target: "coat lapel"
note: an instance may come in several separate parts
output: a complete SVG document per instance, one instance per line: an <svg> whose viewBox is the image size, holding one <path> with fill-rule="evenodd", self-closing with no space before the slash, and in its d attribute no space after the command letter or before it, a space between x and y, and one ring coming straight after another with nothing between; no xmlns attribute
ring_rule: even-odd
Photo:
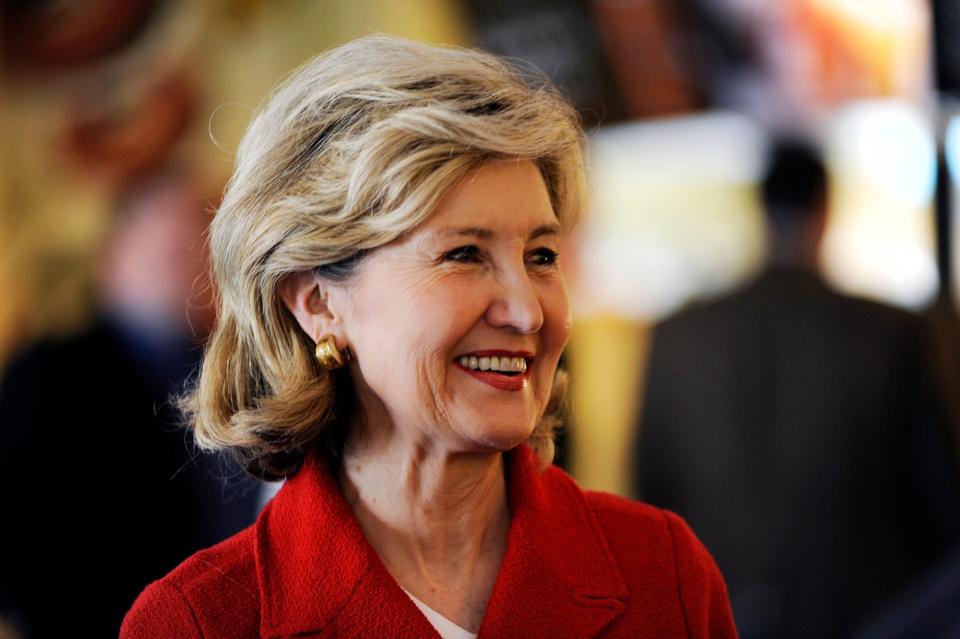
<svg viewBox="0 0 960 639"><path fill-rule="evenodd" d="M588 508L582 493L572 480L556 468L549 468L541 475L537 470L538 460L528 447L521 446L509 455L509 493L512 516L507 549L479 635L480 638L509 636L592 637L599 633L623 612L627 595L625 580L614 560L594 515Z"/></svg>
<svg viewBox="0 0 960 639"><path fill-rule="evenodd" d="M434 629L393 579L366 540L328 467L315 456L309 456L301 469L265 509L256 523L255 551L261 602L261 636L269 638L308 636L362 637L367 636L438 637ZM575 483L555 467L539 474L535 454L522 445L507 455L507 465L511 519L506 553L478 637L516 636L591 637L599 633L623 611L627 593L624 579L616 565L597 522Z"/></svg>
<svg viewBox="0 0 960 639"><path fill-rule="evenodd" d="M275 497L257 521L255 549L261 602L261 636L269 638L296 636L334 636L339 638L371 636L409 637L438 637L432 627L389 574L363 535L334 478L325 463L310 455L302 468Z"/></svg>

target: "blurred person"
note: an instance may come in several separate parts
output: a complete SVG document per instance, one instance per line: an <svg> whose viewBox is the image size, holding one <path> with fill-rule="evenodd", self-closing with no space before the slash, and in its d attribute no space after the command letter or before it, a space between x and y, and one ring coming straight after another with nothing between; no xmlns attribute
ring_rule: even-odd
<svg viewBox="0 0 960 639"><path fill-rule="evenodd" d="M83 635L100 637L117 636L123 615L145 584L170 570L186 554L228 536L254 520L256 494L245 480L228 489L220 478L229 471L204 457L197 462L189 434L178 426L178 417L168 400L196 366L199 350L194 335L202 335L210 321L210 306L194 294L207 269L203 238L209 219L201 194L184 176L171 171L133 183L118 199L117 218L108 235L97 272L98 314L90 327L72 336L40 342L16 357L0 383L0 475L4 492L4 521L0 531L0 612L23 637Z"/></svg>
<svg viewBox="0 0 960 639"><path fill-rule="evenodd" d="M922 362L918 318L895 308L833 292L817 274L817 258L827 216L828 175L816 149L800 140L782 140L775 145L761 191L770 229L769 266L753 281L725 297L686 309L655 327L635 453L635 491L643 500L685 516L715 557L727 580L741 637L848 637L861 619L958 538L960 498L956 471Z"/></svg>
<svg viewBox="0 0 960 639"><path fill-rule="evenodd" d="M144 591L124 621L122 638L271 636L413 637L734 637L734 629L722 577L708 554L680 517L615 496L583 491L550 461L566 383L558 363L570 331L570 307L557 253L582 204L582 134L575 111L549 82L523 76L488 53L442 48L383 36L363 38L313 58L281 85L254 118L239 148L236 169L211 228L211 255L221 304L197 385L184 402L199 442L211 450L231 450L255 476L288 479L251 528L194 555Z"/></svg>

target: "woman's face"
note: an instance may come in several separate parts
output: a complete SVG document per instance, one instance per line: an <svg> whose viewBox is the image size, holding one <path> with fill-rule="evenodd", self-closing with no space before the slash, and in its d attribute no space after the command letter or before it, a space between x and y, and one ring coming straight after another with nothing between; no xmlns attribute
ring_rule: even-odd
<svg viewBox="0 0 960 639"><path fill-rule="evenodd" d="M507 161L483 166L453 187L427 221L392 243L378 249L364 260L354 280L342 291L344 339L356 358L351 370L367 420L401 429L402 435L443 445L456 452L504 450L527 439L546 409L559 357L570 333L570 314L566 286L556 261L560 243L559 226L538 168L532 161Z"/></svg>

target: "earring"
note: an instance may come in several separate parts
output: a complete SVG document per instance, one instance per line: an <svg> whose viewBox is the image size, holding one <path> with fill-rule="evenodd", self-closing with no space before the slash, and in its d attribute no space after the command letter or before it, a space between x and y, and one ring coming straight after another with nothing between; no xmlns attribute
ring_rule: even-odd
<svg viewBox="0 0 960 639"><path fill-rule="evenodd" d="M335 370L343 367L350 358L350 353L346 348L342 351L338 349L332 337L327 337L317 342L315 353L315 357L323 368L327 370Z"/></svg>

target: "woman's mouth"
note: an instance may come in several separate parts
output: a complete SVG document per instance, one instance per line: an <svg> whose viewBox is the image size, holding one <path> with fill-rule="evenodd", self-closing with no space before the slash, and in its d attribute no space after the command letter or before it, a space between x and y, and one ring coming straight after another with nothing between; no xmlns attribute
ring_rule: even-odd
<svg viewBox="0 0 960 639"><path fill-rule="evenodd" d="M474 377L500 390L515 391L522 390L526 385L528 377L527 372L533 357L533 353L504 351L479 351L460 356L454 361L455 365Z"/></svg>

